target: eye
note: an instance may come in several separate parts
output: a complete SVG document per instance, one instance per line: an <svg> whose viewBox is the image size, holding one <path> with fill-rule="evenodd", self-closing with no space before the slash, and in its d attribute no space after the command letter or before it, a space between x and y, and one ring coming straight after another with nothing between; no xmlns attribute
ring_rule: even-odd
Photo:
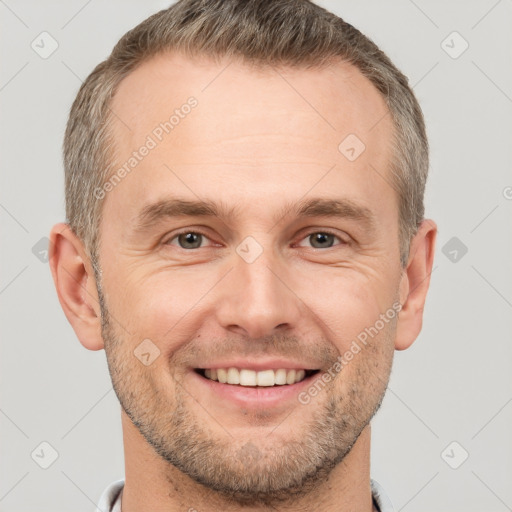
<svg viewBox="0 0 512 512"><path fill-rule="evenodd" d="M334 240L336 239L341 242L341 244L347 243L338 236L332 233L325 231L319 231L311 233L302 240L308 240L313 248L319 249L332 247L334 244ZM299 245L300 246L304 247L301 242Z"/></svg>
<svg viewBox="0 0 512 512"><path fill-rule="evenodd" d="M185 231L177 234L166 242L167 245L177 245L184 249L196 249L201 247L203 241L208 238L202 233L195 231ZM172 242L176 240L177 244Z"/></svg>
<svg viewBox="0 0 512 512"><path fill-rule="evenodd" d="M176 234L165 243L165 245L174 245L187 250L200 248L204 246L203 242L210 239L203 232L188 230ZM341 243L337 245L343 245L347 243L338 236L327 231L319 231L311 233L304 238L302 240L298 245L302 247L308 247L303 245L304 241L308 240L312 247L316 249L332 248L335 244L335 239Z"/></svg>

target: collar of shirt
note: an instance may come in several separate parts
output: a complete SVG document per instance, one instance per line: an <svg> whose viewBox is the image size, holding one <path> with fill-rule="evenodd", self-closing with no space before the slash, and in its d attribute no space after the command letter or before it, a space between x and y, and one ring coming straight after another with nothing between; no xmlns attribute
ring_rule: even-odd
<svg viewBox="0 0 512 512"><path fill-rule="evenodd" d="M110 484L103 492L97 505L96 512L121 512L121 497L124 486L124 479L120 479ZM396 512L390 500L379 483L372 479L371 482L371 488L374 506L375 509L379 512Z"/></svg>

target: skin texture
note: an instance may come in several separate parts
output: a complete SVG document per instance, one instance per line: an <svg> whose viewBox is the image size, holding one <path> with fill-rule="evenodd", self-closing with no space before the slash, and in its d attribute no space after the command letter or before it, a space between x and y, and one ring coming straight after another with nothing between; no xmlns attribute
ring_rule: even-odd
<svg viewBox="0 0 512 512"><path fill-rule="evenodd" d="M122 406L126 480L122 501L123 512L176 510L225 511L372 510L369 480L370 422L385 393L395 349L407 349L420 332L436 237L436 225L424 220L412 242L407 269L400 268L397 192L388 184L392 128L386 105L372 84L350 65L338 61L319 69L255 68L236 61L218 61L167 54L147 60L121 83L111 106L121 121L114 121L117 165L121 167L154 130L193 95L198 103L105 198L100 233L101 283L97 280L82 243L64 223L52 229L51 267L62 307L82 344L90 350L105 349L114 388ZM317 378L329 370L363 330L372 326L399 301L403 308L305 405L295 397L270 408L261 405L242 407L212 392L191 370L231 357L253 360L275 357L303 362L307 368L322 369ZM138 231L136 222L144 205L178 196L182 200L208 200L235 213L230 217L216 216L163 218ZM312 198L345 200L368 210L373 218L372 228L359 218L319 216L298 218L288 206ZM348 134L355 134L365 143L366 150L352 163L337 148ZM161 353L148 367L133 355L142 340L149 340ZM258 243L262 253L250 264L236 251L248 235ZM195 249L176 235L183 232L203 233ZM327 232L334 235L315 245L310 234Z"/></svg>

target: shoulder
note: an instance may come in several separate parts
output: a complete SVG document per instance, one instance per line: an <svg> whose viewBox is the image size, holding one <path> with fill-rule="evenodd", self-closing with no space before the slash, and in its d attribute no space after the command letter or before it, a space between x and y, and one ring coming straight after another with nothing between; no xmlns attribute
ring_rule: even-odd
<svg viewBox="0 0 512 512"><path fill-rule="evenodd" d="M371 479L371 485L372 495L375 502L380 512L395 512L395 509L392 503L382 487L377 481Z"/></svg>
<svg viewBox="0 0 512 512"><path fill-rule="evenodd" d="M120 500L118 503L118 499L123 488L124 488L125 479L121 479L111 483L103 492L97 504L96 512L120 512Z"/></svg>

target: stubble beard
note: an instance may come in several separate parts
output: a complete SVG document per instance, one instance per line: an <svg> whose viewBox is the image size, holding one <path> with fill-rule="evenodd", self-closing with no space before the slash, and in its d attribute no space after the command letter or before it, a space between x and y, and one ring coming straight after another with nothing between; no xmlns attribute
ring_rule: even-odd
<svg viewBox="0 0 512 512"><path fill-rule="evenodd" d="M393 322L349 364L354 364L351 381L340 386L338 380L344 376L344 368L337 376L313 401L324 400L323 406L314 408L307 422L300 425L302 435L287 440L287 424L296 426L295 414L306 406L299 403L277 428L268 428L269 433L255 439L237 439L229 434L229 425L224 425L225 435L220 436L192 412L187 404L193 399L175 378L175 388L166 394L158 388L150 371L134 356L131 340L123 338L113 324L100 284L98 292L102 317L102 331L109 370L115 392L124 411L154 451L166 462L206 488L206 493L213 491L225 499L242 507L259 505L269 507L304 498L325 481L336 466L341 463L381 405L389 378L392 356L388 348L395 331ZM211 417L211 425L223 424L222 418ZM174 471L169 471L169 486L173 485L170 476Z"/></svg>

